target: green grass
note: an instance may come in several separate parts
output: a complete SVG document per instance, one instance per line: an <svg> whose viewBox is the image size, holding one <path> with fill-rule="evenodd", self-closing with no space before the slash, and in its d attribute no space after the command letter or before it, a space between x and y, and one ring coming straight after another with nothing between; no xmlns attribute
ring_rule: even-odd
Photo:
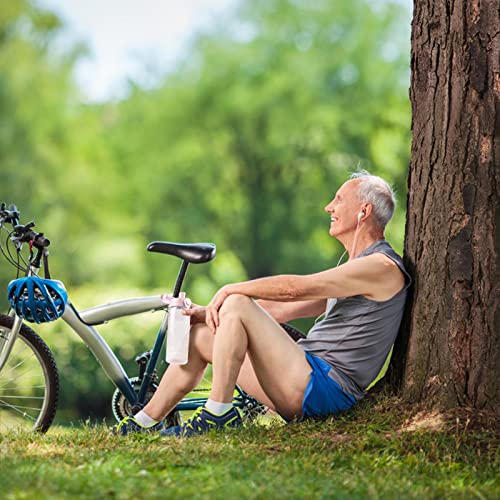
<svg viewBox="0 0 500 500"><path fill-rule="evenodd" d="M464 411L441 416L403 408L396 398L384 398L377 403L364 402L355 410L333 419L295 424L254 424L242 430L187 439L159 439L152 436L112 437L103 426L52 430L47 435L19 434L0 437L0 497L5 498L172 498L176 497L197 498L447 498L500 498L499 473L498 420L477 412Z"/></svg>

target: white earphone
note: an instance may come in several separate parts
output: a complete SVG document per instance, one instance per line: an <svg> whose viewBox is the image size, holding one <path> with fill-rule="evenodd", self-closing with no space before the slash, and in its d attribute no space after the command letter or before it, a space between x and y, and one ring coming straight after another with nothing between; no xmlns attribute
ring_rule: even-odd
<svg viewBox="0 0 500 500"><path fill-rule="evenodd" d="M365 212L359 212L357 217L358 219L358 223L362 217L366 215Z"/></svg>

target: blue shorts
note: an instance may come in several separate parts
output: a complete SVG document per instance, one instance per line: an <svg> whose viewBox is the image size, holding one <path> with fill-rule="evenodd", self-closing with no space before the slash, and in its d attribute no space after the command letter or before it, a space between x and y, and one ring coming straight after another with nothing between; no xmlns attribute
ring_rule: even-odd
<svg viewBox="0 0 500 500"><path fill-rule="evenodd" d="M318 357L305 352L306 358L312 368L311 378L306 388L302 405L303 418L317 416L325 416L337 413L353 406L358 401L353 396L345 392L336 381L329 377L328 374L331 369L330 365Z"/></svg>

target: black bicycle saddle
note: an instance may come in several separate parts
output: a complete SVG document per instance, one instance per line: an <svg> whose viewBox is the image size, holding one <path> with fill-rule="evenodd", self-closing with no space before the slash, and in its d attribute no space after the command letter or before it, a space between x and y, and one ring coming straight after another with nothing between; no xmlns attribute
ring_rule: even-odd
<svg viewBox="0 0 500 500"><path fill-rule="evenodd" d="M208 262L215 258L216 252L216 245L212 243L178 243L159 241L153 241L147 247L148 251L172 255L180 258L190 263L203 263Z"/></svg>

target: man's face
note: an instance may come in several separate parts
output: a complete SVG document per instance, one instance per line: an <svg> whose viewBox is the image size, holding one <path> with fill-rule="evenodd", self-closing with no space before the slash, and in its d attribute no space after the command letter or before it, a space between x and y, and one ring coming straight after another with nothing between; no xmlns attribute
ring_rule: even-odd
<svg viewBox="0 0 500 500"><path fill-rule="evenodd" d="M329 234L333 237L337 237L349 231L355 230L357 225L357 216L361 209L362 205L360 202L357 194L359 179L353 179L343 184L337 192L335 198L325 207L325 211L330 214L331 220Z"/></svg>

